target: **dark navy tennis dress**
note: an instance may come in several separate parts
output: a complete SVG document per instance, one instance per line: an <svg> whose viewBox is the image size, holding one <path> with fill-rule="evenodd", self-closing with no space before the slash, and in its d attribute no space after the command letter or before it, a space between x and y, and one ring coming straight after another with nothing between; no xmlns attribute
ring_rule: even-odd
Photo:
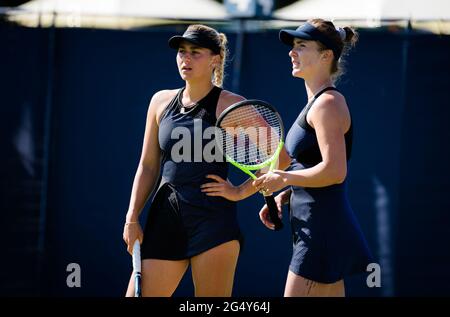
<svg viewBox="0 0 450 317"><path fill-rule="evenodd" d="M293 186L289 204L293 243L293 253L289 269L296 274L308 279L322 283L333 283L351 274L365 272L369 263L373 262L365 239L348 201L346 180L342 183L318 188L310 188ZM292 160L289 170L299 170L311 167L320 163L322 159L315 131L307 122L306 117L308 112L318 97L327 90L338 90L333 87L328 87L316 94L311 102L305 106L287 134L285 146ZM345 135L347 162L351 155L353 129L351 124L349 131Z"/></svg>
<svg viewBox="0 0 450 317"><path fill-rule="evenodd" d="M214 127L216 120L216 108L222 89L214 86L210 92L194 106L186 111L182 111L182 96L184 88L180 89L176 95L166 108L160 118L158 138L162 153L161 172L161 178L159 186L153 198L144 231L144 238L141 250L143 259L155 259L178 260L189 258L228 241L235 240L241 241L242 237L237 220L236 203L222 197L208 196L200 190L201 184L212 181L206 178L206 174L214 174L226 179L228 172L228 163L223 159L210 161L210 156L202 156L203 150L208 153L215 153L210 151L211 141L215 137L210 133L204 135L205 131ZM180 147L182 140L189 146Z"/></svg>

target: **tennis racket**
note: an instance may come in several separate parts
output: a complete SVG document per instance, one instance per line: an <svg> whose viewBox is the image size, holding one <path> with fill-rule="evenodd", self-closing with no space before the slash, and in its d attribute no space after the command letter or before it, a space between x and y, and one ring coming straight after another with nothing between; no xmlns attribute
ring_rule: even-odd
<svg viewBox="0 0 450 317"><path fill-rule="evenodd" d="M133 246L133 252L132 256L133 270L135 285L135 297L142 297L141 286L141 262L140 245L139 240L136 240Z"/></svg>
<svg viewBox="0 0 450 317"><path fill-rule="evenodd" d="M216 123L216 141L219 148L227 161L248 175L254 180L257 178L252 171L260 170L269 166L268 172L272 171L277 161L284 144L284 127L280 116L276 109L266 102L254 99L252 100L246 100L235 103L222 112ZM275 225L275 230L280 230L283 226L283 224L278 216L278 209L272 195L267 195L262 191L268 208L271 222Z"/></svg>

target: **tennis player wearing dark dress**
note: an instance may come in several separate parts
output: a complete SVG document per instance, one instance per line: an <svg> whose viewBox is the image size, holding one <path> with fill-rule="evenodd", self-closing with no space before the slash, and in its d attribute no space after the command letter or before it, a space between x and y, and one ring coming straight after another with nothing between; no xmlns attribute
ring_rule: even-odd
<svg viewBox="0 0 450 317"><path fill-rule="evenodd" d="M257 191L272 193L287 187L289 188L276 196L275 200L281 217L281 206L289 203L293 246L293 254L289 268L284 296L345 296L344 277L356 273L365 272L372 258L366 242L348 200L346 180L348 161L351 155L353 130L350 113L343 95L333 86L341 71L342 56L356 41L356 33L350 28L335 28L334 23L314 18L295 30L281 30L279 36L282 42L292 47L289 53L292 64L292 76L304 79L309 102L303 109L287 134L284 151L280 154L278 170L261 176L253 182L254 190L248 187L248 182L233 189L222 179L217 180L224 184L222 188L212 183L202 185L209 195L243 199ZM260 210L261 221L270 229L275 228L269 219L267 205Z"/></svg>
<svg viewBox="0 0 450 317"><path fill-rule="evenodd" d="M180 75L187 85L180 89L159 91L152 98L148 111L142 154L134 181L123 236L130 253L135 239L141 240L142 268L142 296L172 296L190 264L196 296L231 296L235 270L240 249L241 233L237 222L235 202L221 197L210 197L201 191L201 185L207 181L209 174L219 175L223 180L227 178L228 164L223 160L211 160L204 157L213 136L207 134L207 129L214 126L216 119L226 107L245 98L221 89L226 51L226 36L209 27L202 25L190 25L183 35L170 38L168 46L178 50L177 63ZM144 230L140 227L139 216L146 202L156 187ZM126 295L133 296L135 282L131 277Z"/></svg>
<svg viewBox="0 0 450 317"><path fill-rule="evenodd" d="M259 177L254 183L257 189L261 189L271 192L278 191L289 185L289 189L279 194L276 198L278 205L289 203L293 243L293 252L285 288L285 296L345 296L344 277L352 274L365 272L372 258L365 239L348 201L346 179L348 161L351 155L353 130L350 113L344 97L333 85L340 72L341 57L356 41L356 33L350 28L336 28L332 22L317 19L313 19L294 30L280 30L279 37L282 42L292 47L289 53L292 64L292 76L304 79L307 94L309 102L303 109L287 134L285 146L292 160L288 171L279 170ZM267 208L265 205L260 213L261 220L271 228L267 216Z"/></svg>

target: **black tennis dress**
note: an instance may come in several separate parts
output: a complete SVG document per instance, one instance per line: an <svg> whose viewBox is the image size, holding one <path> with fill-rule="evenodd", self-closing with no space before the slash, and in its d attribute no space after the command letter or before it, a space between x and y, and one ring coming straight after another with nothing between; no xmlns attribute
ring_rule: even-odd
<svg viewBox="0 0 450 317"><path fill-rule="evenodd" d="M365 272L368 264L373 261L365 239L359 226L348 200L346 180L342 183L318 188L310 188L293 186L289 204L293 243L293 253L289 269L296 274L314 281L324 283L333 283L351 274ZM311 167L320 163L322 159L315 131L307 122L306 117L308 112L318 97L327 90L337 90L333 87L328 87L316 94L312 101L305 106L287 134L285 146L292 160L289 170L299 170ZM351 157L353 130L352 125L345 136L347 160Z"/></svg>
<svg viewBox="0 0 450 317"><path fill-rule="evenodd" d="M180 89L176 95L166 108L160 119L158 138L162 153L161 174L160 184L153 198L144 231L144 238L141 250L143 259L157 259L176 260L187 259L228 241L235 240L243 241L237 220L237 214L236 203L221 197L208 196L200 190L201 184L213 181L206 178L206 174L214 174L226 179L228 172L228 164L224 159L211 161L202 155L203 150L209 153L215 136L204 132L209 128L209 133L216 123L216 108L222 89L214 86L210 92L194 106L186 111L182 111L182 96L184 88ZM187 142L188 146L180 147L180 141Z"/></svg>

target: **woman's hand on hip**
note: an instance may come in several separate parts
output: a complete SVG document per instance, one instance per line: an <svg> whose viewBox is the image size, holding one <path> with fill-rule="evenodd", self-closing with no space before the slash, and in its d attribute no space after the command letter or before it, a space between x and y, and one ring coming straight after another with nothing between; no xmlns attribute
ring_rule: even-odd
<svg viewBox="0 0 450 317"><path fill-rule="evenodd" d="M239 187L237 187L232 184L227 180L225 180L219 176L215 175L207 175L206 177L215 181L207 183L201 185L201 191L205 193L206 195L211 196L218 196L223 197L231 201L236 201L241 200Z"/></svg>

